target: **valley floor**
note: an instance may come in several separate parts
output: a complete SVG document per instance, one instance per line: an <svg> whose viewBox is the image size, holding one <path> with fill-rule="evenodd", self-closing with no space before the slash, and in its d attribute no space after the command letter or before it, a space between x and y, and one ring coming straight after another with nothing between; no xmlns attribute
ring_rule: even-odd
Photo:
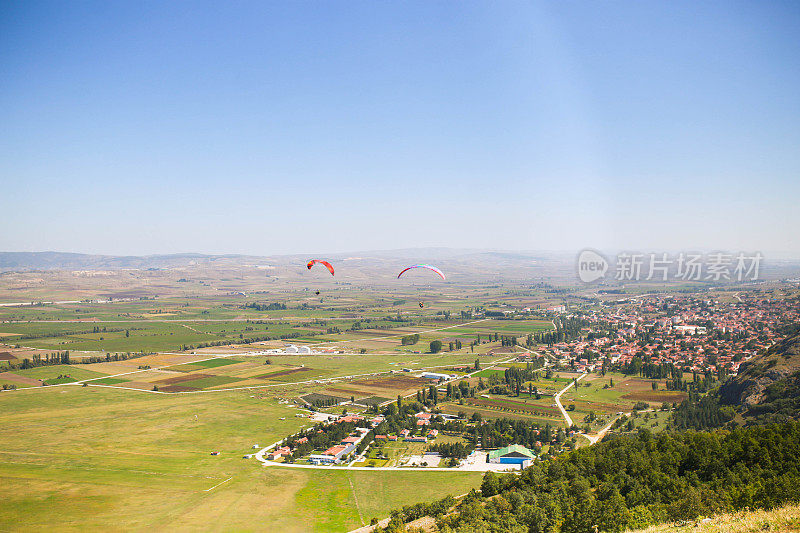
<svg viewBox="0 0 800 533"><path fill-rule="evenodd" d="M368 523L372 517L380 518L400 506L463 493L481 483L481 472L358 472L275 469L241 458L257 442L273 442L309 421L293 417L295 412L272 398L246 392L193 395L138 394L113 388L65 386L0 395L0 480L5 495L0 500L0 531L47 529L60 531L93 529L152 530L263 530L265 524L280 531L346 531Z"/></svg>

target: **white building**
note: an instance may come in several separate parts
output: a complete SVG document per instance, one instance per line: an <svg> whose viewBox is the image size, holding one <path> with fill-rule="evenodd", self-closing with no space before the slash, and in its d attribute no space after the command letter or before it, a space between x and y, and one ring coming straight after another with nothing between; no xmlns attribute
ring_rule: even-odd
<svg viewBox="0 0 800 533"><path fill-rule="evenodd" d="M457 376L439 373L431 372L426 372L422 374L423 378L427 379L444 380L448 380Z"/></svg>

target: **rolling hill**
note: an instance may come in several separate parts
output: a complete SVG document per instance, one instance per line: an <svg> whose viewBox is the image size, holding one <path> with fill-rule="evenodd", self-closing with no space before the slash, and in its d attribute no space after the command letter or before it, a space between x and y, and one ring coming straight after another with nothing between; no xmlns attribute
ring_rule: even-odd
<svg viewBox="0 0 800 533"><path fill-rule="evenodd" d="M772 347L767 352L744 365L737 377L728 381L721 386L718 395L721 404L733 406L738 410L741 421L747 424L760 424L797 419L800 415L800 332L787 337Z"/></svg>

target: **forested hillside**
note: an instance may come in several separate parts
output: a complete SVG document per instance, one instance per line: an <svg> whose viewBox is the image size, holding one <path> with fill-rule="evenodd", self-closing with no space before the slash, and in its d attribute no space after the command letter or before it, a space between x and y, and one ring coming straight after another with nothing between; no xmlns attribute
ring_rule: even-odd
<svg viewBox="0 0 800 533"><path fill-rule="evenodd" d="M443 512L444 506L431 506L431 512L440 512L437 523L442 532L566 532L617 531L674 520L687 519L745 508L771 508L800 500L800 422L705 432L662 433L654 435L644 429L636 436L618 437L550 460L537 462L520 475L485 475L480 494L471 492L449 516ZM408 508L394 513L386 531L401 531L404 523L419 516L420 509Z"/></svg>
<svg viewBox="0 0 800 533"><path fill-rule="evenodd" d="M738 424L750 425L783 422L800 418L800 335L795 332L771 348L763 355L743 365L738 376L728 380L718 389L705 396L691 394L674 413L669 425L673 429L706 429Z"/></svg>

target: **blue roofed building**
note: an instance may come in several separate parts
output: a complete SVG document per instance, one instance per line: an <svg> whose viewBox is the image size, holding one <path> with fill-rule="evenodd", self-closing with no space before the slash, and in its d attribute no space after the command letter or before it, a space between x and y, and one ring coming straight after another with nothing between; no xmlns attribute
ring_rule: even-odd
<svg viewBox="0 0 800 533"><path fill-rule="evenodd" d="M530 465L531 461L535 459L535 453L521 445L514 444L497 450L490 451L487 455L487 462L501 464L518 464L524 467Z"/></svg>

